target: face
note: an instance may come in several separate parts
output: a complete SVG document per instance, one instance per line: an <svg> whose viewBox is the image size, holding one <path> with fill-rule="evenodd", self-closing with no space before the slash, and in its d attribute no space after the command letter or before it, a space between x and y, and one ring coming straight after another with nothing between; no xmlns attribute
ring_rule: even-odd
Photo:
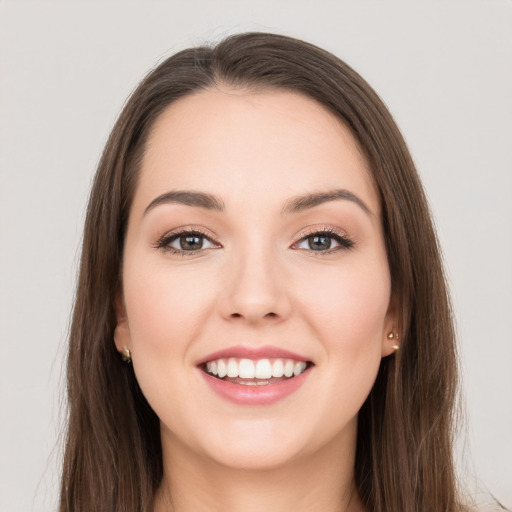
<svg viewBox="0 0 512 512"><path fill-rule="evenodd" d="M118 317L115 340L118 349L129 348L139 386L160 419L164 456L185 452L235 468L271 468L325 451L354 449L358 412L374 382L381 359L393 350L387 335L396 324L390 309L390 278L381 225L379 202L366 163L348 129L319 104L299 94L281 91L255 93L215 89L195 94L174 103L157 119L149 138L129 218L123 264L123 287L117 303Z"/></svg>

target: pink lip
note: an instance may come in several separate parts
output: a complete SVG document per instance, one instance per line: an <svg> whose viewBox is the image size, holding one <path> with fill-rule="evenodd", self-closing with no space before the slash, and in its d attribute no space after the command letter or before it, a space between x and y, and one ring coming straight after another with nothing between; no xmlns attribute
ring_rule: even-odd
<svg viewBox="0 0 512 512"><path fill-rule="evenodd" d="M268 345L259 347L241 346L235 346L212 353L201 359L197 362L198 370L206 382L210 389L225 399L239 405L269 405L283 399L298 390L307 379L312 368L306 370L298 376L266 385L258 385L250 386L222 380L206 373L202 367L206 362L219 359L242 358L252 359L275 358L292 359L296 361L309 361L308 358L296 353L273 346Z"/></svg>
<svg viewBox="0 0 512 512"><path fill-rule="evenodd" d="M199 366L209 361L224 358L245 358L249 359L278 358L292 359L296 361L308 361L308 358L298 354L276 347L267 345L259 347L238 346L232 347L215 352L199 360L196 364Z"/></svg>
<svg viewBox="0 0 512 512"><path fill-rule="evenodd" d="M306 370L298 376L277 382L273 384L248 386L243 384L238 384L219 379L209 374L198 368L198 370L210 388L221 397L229 401L238 405L251 405L255 406L270 405L279 401L290 395L299 389L311 373L312 367Z"/></svg>

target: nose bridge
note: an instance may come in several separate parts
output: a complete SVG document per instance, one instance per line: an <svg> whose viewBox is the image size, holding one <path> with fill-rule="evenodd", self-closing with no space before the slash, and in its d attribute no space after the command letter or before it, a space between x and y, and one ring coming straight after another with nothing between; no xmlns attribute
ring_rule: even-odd
<svg viewBox="0 0 512 512"><path fill-rule="evenodd" d="M253 240L233 249L227 281L226 294L225 315L234 318L242 317L253 323L265 319L285 318L289 313L290 308L285 285L285 273L280 256L269 240L259 241Z"/></svg>

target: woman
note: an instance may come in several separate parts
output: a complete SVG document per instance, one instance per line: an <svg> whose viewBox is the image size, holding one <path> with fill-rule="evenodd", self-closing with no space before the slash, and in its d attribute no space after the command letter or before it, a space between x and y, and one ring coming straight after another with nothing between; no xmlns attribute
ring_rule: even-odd
<svg viewBox="0 0 512 512"><path fill-rule="evenodd" d="M452 454L456 361L452 316L438 246L422 187L405 144L389 112L366 82L343 62L312 45L278 35L252 33L231 36L213 48L191 48L169 58L148 75L129 99L107 143L90 196L68 361L69 424L61 493L61 511L185 511L194 510L415 511L466 510L458 496Z"/></svg>

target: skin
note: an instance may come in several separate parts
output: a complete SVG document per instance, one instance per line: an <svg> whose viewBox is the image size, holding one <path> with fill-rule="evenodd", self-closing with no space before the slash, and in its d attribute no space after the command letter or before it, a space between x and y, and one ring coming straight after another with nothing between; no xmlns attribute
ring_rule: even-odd
<svg viewBox="0 0 512 512"><path fill-rule="evenodd" d="M379 201L366 162L349 130L325 108L300 94L283 91L241 91L218 86L175 102L158 118L150 134L129 218L123 265L123 290L117 301L118 323L115 334L116 349L130 348L139 385L161 421L164 479L154 504L157 511L323 511L362 510L353 483L357 415L374 382L381 359L394 351L387 336L397 323L390 304L391 284L381 225ZM276 404L259 406L235 405L209 389L196 363L210 353L237 345L253 346L272 345L301 354L315 364L300 389ZM176 190L199 191L217 196L224 206L223 212L168 201L145 210L159 195ZM368 211L351 199L331 200L292 214L281 211L297 195L346 189L363 201ZM181 248L177 238L170 247L157 247L161 238L182 228L200 230L205 236L201 251L173 253L172 248ZM329 229L353 244L349 249L330 238L331 250L313 250L306 236Z"/></svg>

